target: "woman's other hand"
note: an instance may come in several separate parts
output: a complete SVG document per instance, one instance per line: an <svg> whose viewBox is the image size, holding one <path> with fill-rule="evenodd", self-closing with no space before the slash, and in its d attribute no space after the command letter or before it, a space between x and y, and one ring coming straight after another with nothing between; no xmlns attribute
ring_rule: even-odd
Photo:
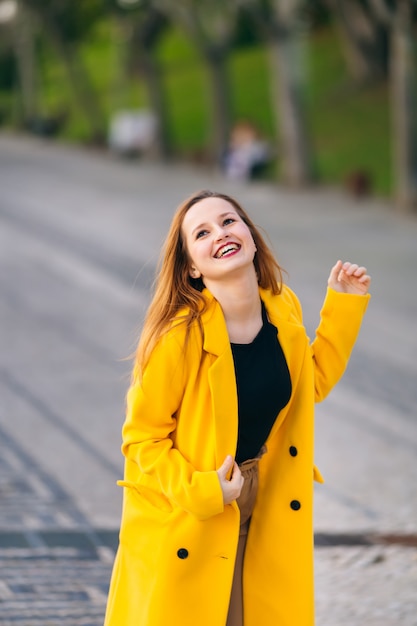
<svg viewBox="0 0 417 626"><path fill-rule="evenodd" d="M217 472L223 494L223 500L225 505L229 504L237 499L239 496L243 487L244 479L237 464L229 454ZM226 477L232 468L232 474L230 480Z"/></svg>
<svg viewBox="0 0 417 626"><path fill-rule="evenodd" d="M343 262L340 259L331 270L328 281L328 286L334 290L343 293L362 295L367 294L371 282L371 278L367 273L366 268L349 262Z"/></svg>

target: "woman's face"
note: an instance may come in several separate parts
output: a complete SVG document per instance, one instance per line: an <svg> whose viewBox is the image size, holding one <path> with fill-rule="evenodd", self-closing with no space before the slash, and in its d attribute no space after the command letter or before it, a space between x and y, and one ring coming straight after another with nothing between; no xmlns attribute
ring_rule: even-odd
<svg viewBox="0 0 417 626"><path fill-rule="evenodd" d="M256 249L250 230L237 212L234 206L222 198L210 197L199 201L188 210L183 220L182 231L190 261L190 277L195 278L202 278L205 285L214 280L220 280L239 275L246 271L250 268L253 272L253 261Z"/></svg>

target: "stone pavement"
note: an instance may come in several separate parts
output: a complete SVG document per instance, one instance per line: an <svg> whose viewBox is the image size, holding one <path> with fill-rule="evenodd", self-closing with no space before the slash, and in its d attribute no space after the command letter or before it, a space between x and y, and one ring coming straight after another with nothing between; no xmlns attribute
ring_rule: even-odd
<svg viewBox="0 0 417 626"><path fill-rule="evenodd" d="M17 624L26 626L73 625L94 626L102 623L111 565L117 543L117 532L113 530L99 530L92 528L88 521L54 477L43 471L30 455L21 448L16 440L0 428L0 624L5 626Z"/></svg>
<svg viewBox="0 0 417 626"><path fill-rule="evenodd" d="M180 165L167 167L145 162L118 162L110 157L24 138L0 136L0 626L101 626L116 543L122 495L114 483L121 476L120 431L130 364L123 359L132 350L164 233L175 205L194 190L211 186L234 194L265 229L302 302L307 329L313 334L329 268L339 256L366 264L373 275L373 296L361 335L345 377L325 402L317 407L316 459L327 481L316 490L316 572L317 626L417 626L417 471L416 300L417 219L394 215L389 204L376 200L357 204L336 190L292 193L264 183L245 185L223 180L218 174Z"/></svg>

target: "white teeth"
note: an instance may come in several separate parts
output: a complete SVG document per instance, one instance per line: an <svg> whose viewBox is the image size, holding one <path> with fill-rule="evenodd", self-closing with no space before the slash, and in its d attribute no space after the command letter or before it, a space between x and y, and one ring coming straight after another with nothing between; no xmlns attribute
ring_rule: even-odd
<svg viewBox="0 0 417 626"><path fill-rule="evenodd" d="M217 255L216 254L217 258L220 258L226 254L232 251L240 249L239 248L239 246L235 245L225 246Z"/></svg>

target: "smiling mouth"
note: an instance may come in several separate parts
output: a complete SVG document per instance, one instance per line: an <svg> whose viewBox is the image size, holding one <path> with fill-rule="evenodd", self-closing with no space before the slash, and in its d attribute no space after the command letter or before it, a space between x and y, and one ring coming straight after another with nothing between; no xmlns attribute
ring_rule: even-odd
<svg viewBox="0 0 417 626"><path fill-rule="evenodd" d="M224 256L237 251L241 248L241 246L237 244L228 244L224 246L216 253L215 258L219 259L220 258L224 257Z"/></svg>

